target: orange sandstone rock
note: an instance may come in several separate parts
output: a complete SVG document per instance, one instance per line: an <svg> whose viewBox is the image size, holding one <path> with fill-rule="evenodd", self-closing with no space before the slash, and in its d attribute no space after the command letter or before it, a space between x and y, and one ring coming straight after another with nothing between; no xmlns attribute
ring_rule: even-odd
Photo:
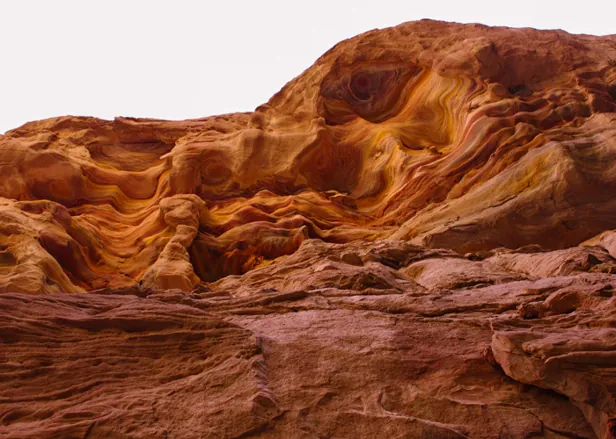
<svg viewBox="0 0 616 439"><path fill-rule="evenodd" d="M613 295L616 271L616 36L598 37L528 29L493 28L425 20L373 31L339 43L256 111L179 122L126 118L111 121L69 116L29 123L0 138L0 437L161 437L213 437L603 438L616 437Z"/></svg>
<svg viewBox="0 0 616 439"><path fill-rule="evenodd" d="M159 268L177 259L159 258L175 233L175 225L167 222L163 206L169 198L192 193L199 202L196 233L187 235L186 247L195 275L208 282L229 274L240 274L296 250L303 239L316 238L331 242L405 238L422 245L468 251L536 244L552 249L574 246L604 231L616 228L615 175L616 43L613 37L573 36L560 31L494 28L423 21L367 33L339 44L252 114L235 114L181 122L118 118L112 122L89 118L66 117L27 124L0 138L0 196L21 201L48 200L68 208L66 232L76 243L61 265L86 265L87 273L71 273L74 288L88 289L137 283L154 264ZM188 290L197 282L183 262L186 279L175 285ZM144 281L166 287L168 282L148 277Z"/></svg>

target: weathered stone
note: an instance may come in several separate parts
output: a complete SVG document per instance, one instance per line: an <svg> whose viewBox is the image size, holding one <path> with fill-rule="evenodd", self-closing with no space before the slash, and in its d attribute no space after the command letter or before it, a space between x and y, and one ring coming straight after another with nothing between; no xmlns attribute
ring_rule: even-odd
<svg viewBox="0 0 616 439"><path fill-rule="evenodd" d="M256 111L185 121L119 118L112 121L70 116L32 122L0 136L0 438L317 438L616 438L616 331L614 287L616 280L616 38L423 21L366 33L339 43Z"/></svg>

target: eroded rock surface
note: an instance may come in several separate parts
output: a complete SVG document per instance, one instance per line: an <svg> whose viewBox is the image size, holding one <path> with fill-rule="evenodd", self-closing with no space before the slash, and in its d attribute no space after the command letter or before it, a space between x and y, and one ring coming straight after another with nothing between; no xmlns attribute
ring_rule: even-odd
<svg viewBox="0 0 616 439"><path fill-rule="evenodd" d="M370 32L338 44L256 111L179 122L123 118L112 121L67 117L29 123L0 137L0 437L262 438L616 438L616 298L616 37L573 36L563 32L497 28L423 21Z"/></svg>

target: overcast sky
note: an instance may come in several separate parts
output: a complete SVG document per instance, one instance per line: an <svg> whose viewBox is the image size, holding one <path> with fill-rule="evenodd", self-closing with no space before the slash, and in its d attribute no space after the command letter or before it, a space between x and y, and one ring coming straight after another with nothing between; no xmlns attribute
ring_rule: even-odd
<svg viewBox="0 0 616 439"><path fill-rule="evenodd" d="M307 68L323 53L339 41L365 31L423 18L519 27L560 28L570 32L600 35L616 33L616 0L552 1L541 0L489 1L397 0L258 1L224 0L215 1L95 0L0 0L0 134L31 120L67 114L95 116L108 119L118 116L135 116L174 119L193 118L236 111L249 111L264 102L287 82Z"/></svg>

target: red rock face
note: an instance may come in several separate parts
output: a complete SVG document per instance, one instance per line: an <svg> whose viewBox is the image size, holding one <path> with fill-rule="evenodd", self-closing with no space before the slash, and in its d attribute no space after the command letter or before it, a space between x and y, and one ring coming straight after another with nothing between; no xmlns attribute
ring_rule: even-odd
<svg viewBox="0 0 616 439"><path fill-rule="evenodd" d="M112 121L67 117L29 123L0 137L0 437L175 438L305 437L512 438L616 438L616 338L613 294L616 283L616 47L616 37L573 36L563 32L497 28L423 21L370 32L338 44L256 111L178 122L121 118Z"/></svg>

